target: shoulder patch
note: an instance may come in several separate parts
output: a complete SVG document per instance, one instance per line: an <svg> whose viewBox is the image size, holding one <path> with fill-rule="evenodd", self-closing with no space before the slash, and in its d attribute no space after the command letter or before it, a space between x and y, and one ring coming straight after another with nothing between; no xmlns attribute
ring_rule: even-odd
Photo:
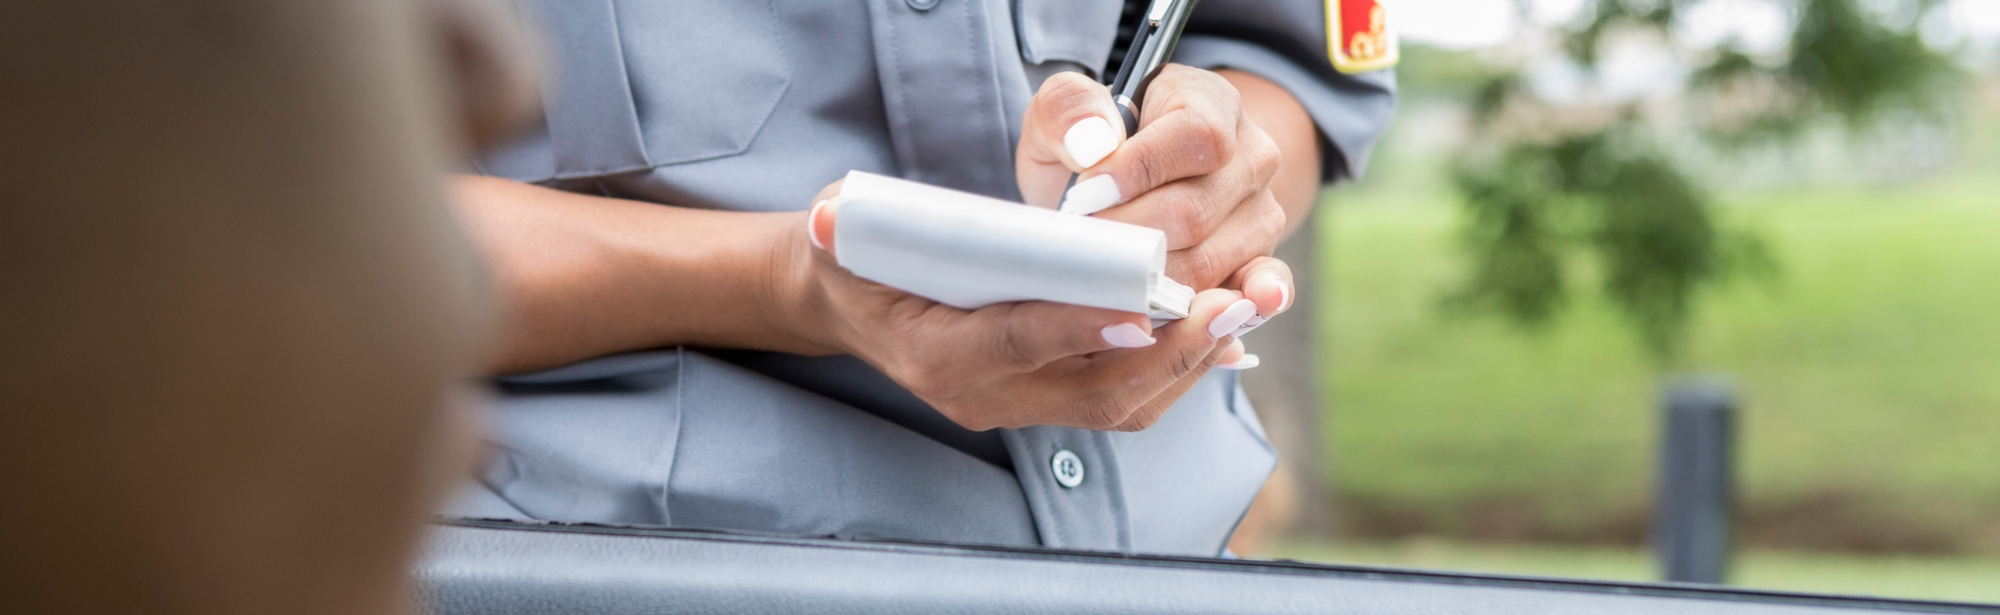
<svg viewBox="0 0 2000 615"><path fill-rule="evenodd" d="M1329 54L1332 65L1342 73L1351 74L1388 68L1397 64L1399 58L1397 37L1390 21L1388 0L1325 0Z"/></svg>

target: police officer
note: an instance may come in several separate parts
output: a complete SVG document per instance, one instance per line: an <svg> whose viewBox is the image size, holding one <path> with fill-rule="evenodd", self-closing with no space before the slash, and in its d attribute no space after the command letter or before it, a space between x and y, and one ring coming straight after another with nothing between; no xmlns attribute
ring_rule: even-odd
<svg viewBox="0 0 2000 615"><path fill-rule="evenodd" d="M542 26L554 60L541 131L484 159L456 188L461 213L495 266L507 304L491 465L451 512L464 515L1198 555L1218 554L1276 459L1228 368L1255 366L1230 330L1291 307L1291 272L1268 254L1290 224L1303 220L1318 186L1354 176L1394 109L1393 40L1384 52L1380 14L1371 29L1338 26L1359 0L1207 0L1199 6L1171 64L1150 87L1136 135L1127 140L1099 75L1108 67L1122 17L1142 3L1107 0L862 0L822 1L520 0L526 17ZM1097 215L1166 230L1170 275L1201 289L1191 318L1150 331L1143 315L1034 302L958 311L854 278L833 264L824 241L837 215L806 214L852 168L1052 207L1066 198L1113 206Z"/></svg>

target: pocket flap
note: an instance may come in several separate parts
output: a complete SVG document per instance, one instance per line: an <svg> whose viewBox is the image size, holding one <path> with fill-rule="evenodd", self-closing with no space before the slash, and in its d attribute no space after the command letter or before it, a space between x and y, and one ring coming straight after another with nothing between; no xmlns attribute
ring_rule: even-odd
<svg viewBox="0 0 2000 615"><path fill-rule="evenodd" d="M1105 66L1117 36L1118 21L1122 13L1124 2L1113 0L1018 0L1017 28L1023 57L1032 63L1041 64L1051 61L1065 61L1080 65L1095 75Z"/></svg>
<svg viewBox="0 0 2000 615"><path fill-rule="evenodd" d="M738 154L746 150L776 108L791 81L774 0L718 2L699 0L518 0L524 14L544 35L551 75L543 84L544 129L478 161L483 172L528 182L597 177Z"/></svg>

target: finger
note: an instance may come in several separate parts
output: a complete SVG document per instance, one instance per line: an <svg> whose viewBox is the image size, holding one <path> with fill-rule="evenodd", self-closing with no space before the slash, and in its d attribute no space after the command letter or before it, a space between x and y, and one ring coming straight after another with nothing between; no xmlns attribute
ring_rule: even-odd
<svg viewBox="0 0 2000 615"><path fill-rule="evenodd" d="M1271 254L1282 235L1286 224L1285 213L1268 190L1260 190L1251 200L1235 208L1214 233L1198 244L1188 248L1169 251L1167 269L1169 277L1198 289L1216 288L1223 285L1232 275L1258 257Z"/></svg>
<svg viewBox="0 0 2000 615"><path fill-rule="evenodd" d="M1031 372L1059 359L1120 348L1146 348L1158 343L1150 331L1150 320L1143 314L1039 301L993 305L973 311L947 328L948 339L963 340L952 354L960 358L961 378L992 378L997 370L1008 374Z"/></svg>
<svg viewBox="0 0 2000 615"><path fill-rule="evenodd" d="M1240 96L1232 84L1211 72L1170 64L1149 87L1147 101L1141 111L1140 129L1111 156L1077 178L1077 184L1066 194L1062 210L1088 215L1179 179L1209 174L1228 166L1234 157L1240 130L1255 129L1243 113Z"/></svg>
<svg viewBox="0 0 2000 615"><path fill-rule="evenodd" d="M1025 203L1053 209L1059 203L1072 175L1100 162L1124 143L1125 129L1106 87L1080 74L1065 72L1047 78L1031 101L1023 123L1022 145L1017 153L1017 179L1022 189Z"/></svg>
<svg viewBox="0 0 2000 615"><path fill-rule="evenodd" d="M1262 364L1258 355L1247 353L1247 348L1241 340L1237 338L1225 351L1215 368L1238 371L1255 368Z"/></svg>
<svg viewBox="0 0 2000 615"><path fill-rule="evenodd" d="M1159 229L1167 234L1170 251L1187 248L1206 240L1240 205L1268 188L1277 168L1280 154L1273 141L1259 130L1253 138L1240 146L1244 150L1237 155L1239 163L1207 175L1174 181L1140 195L1124 203L1094 214L1098 217Z"/></svg>
<svg viewBox="0 0 2000 615"><path fill-rule="evenodd" d="M1259 317L1270 318L1291 308L1293 300L1294 278L1288 264L1281 260L1266 256L1259 256L1241 268L1225 282L1224 287L1236 289L1257 304Z"/></svg>
<svg viewBox="0 0 2000 615"><path fill-rule="evenodd" d="M1207 375L1208 370L1201 370L1185 376L1171 385L1130 415L1127 420L1112 429L1118 431L1140 431L1150 427L1158 421L1166 412ZM1217 345L1208 361L1212 361L1213 368L1221 368L1229 358L1228 353L1237 343Z"/></svg>
<svg viewBox="0 0 2000 615"><path fill-rule="evenodd" d="M1216 368L1225 369L1234 369L1247 356L1255 356L1247 354L1246 346L1240 339L1232 338L1229 344L1223 347Z"/></svg>
<svg viewBox="0 0 2000 615"><path fill-rule="evenodd" d="M1189 317L1155 329L1152 336L1159 341L1150 347L1106 353L1077 372L1071 403L1055 407L1056 415L1047 422L1095 429L1113 429L1128 423L1135 413L1185 377L1206 372L1220 357L1219 350L1226 346L1219 340L1254 314L1254 306L1232 290L1212 290L1196 295ZM1220 335L1210 333L1210 325L1225 328Z"/></svg>
<svg viewBox="0 0 2000 615"><path fill-rule="evenodd" d="M1118 431L1139 431L1150 427L1182 397L1207 374L1203 373L1185 377L1134 413L1126 422L1117 427ZM1230 343L1218 348L1216 352L1218 357L1212 369L1239 371L1255 368L1261 364L1257 355L1247 353L1245 344L1239 339L1231 339Z"/></svg>

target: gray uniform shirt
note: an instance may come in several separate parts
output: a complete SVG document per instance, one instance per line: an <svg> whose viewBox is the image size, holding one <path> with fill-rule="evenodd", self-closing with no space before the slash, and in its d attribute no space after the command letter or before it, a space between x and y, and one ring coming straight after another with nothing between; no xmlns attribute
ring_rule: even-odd
<svg viewBox="0 0 2000 615"><path fill-rule="evenodd" d="M494 459L481 480L449 513L595 523L691 526L801 534L1205 555L1217 554L1276 461L1254 414L1230 373L1212 372L1145 432L1111 433L1052 427L974 433L960 429L878 372L856 359L672 349L610 357L502 381L493 421ZM1110 54L1123 2L1111 0L832 0L822 2L631 0L520 0L525 18L540 25L553 58L542 127L521 142L478 160L480 172L582 192L682 206L745 211L802 210L817 191L854 168L1017 200L1012 154L1028 100L1042 78L1058 70L1096 71ZM1204 0L1174 58L1195 67L1246 69L1287 87L1311 113L1323 139L1328 182L1357 173L1394 108L1393 74L1339 75L1326 60L1323 5L1317 0Z"/></svg>

